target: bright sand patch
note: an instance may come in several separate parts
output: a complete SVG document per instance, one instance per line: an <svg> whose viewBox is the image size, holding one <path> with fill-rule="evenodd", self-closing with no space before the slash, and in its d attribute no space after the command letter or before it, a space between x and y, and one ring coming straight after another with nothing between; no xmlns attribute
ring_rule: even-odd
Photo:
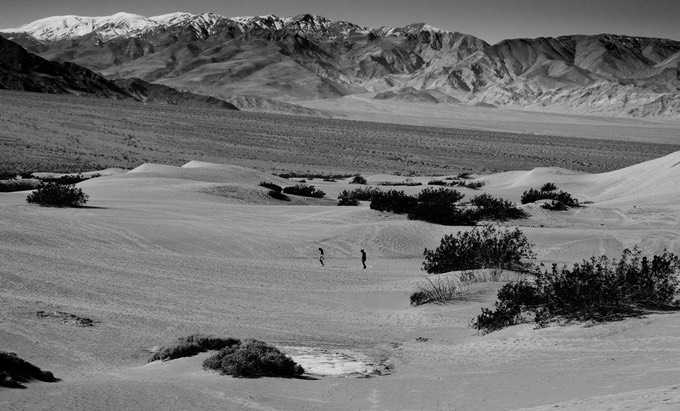
<svg viewBox="0 0 680 411"><path fill-rule="evenodd" d="M576 408L658 408L679 402L674 382L680 371L680 323L675 313L656 314L603 325L574 325L536 330L529 323L480 337L466 324L484 306L491 306L500 283L483 285L470 297L454 304L410 307L407 299L421 277L422 249L436 247L442 236L465 228L435 226L362 207L335 207L333 199L341 189L356 188L346 182L310 182L328 193L329 200L313 203L282 204L270 201L258 181L274 178L249 169L193 162L182 168L149 164L128 173L95 178L79 185L91 197L87 209L44 209L25 202L26 193L0 194L0 313L1 346L63 379L58 383L31 383L26 390L0 390L0 408L17 410L66 409L317 409L322 410L507 409L561 406ZM677 190L676 154L608 174L590 175L550 169L487 176L481 191L465 191L467 197L486 191L517 201L523 190L550 181L593 204L566 212L552 213L526 205L533 217L519 222L542 260L570 263L600 252L617 257L622 248L638 244L647 252L680 251ZM201 371L203 355L164 363L145 364L151 348L194 333L261 339L283 348L308 367L310 379L235 379ZM35 315L39 311L67 313L95 321L90 328ZM326 268L317 263L318 246L326 250ZM369 269L362 270L359 249L367 250ZM391 176L366 176L377 181Z"/></svg>

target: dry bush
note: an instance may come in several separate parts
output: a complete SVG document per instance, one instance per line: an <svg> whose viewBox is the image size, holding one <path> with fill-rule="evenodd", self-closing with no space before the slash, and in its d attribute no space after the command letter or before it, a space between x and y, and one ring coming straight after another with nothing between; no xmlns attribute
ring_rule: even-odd
<svg viewBox="0 0 680 411"><path fill-rule="evenodd" d="M224 339L200 334L197 334L186 337L179 338L176 344L171 346L163 347L153 354L147 361L150 362L159 360L164 361L185 357L193 356L199 353L214 350L219 350L225 347L241 344L238 339L228 338Z"/></svg>
<svg viewBox="0 0 680 411"><path fill-rule="evenodd" d="M275 347L258 340L246 340L242 343L226 347L204 361L203 366L204 370L213 370L225 375L229 375L240 378L281 377L292 378L304 374L304 368L295 362L289 357Z"/></svg>
<svg viewBox="0 0 680 411"><path fill-rule="evenodd" d="M467 290L466 286L457 281L452 276L447 276L439 275L433 278L429 277L424 279L417 284L416 289L410 296L410 305L417 306L424 304L434 302L439 303L443 303L454 300Z"/></svg>
<svg viewBox="0 0 680 411"><path fill-rule="evenodd" d="M49 183L40 186L39 188L27 196L26 201L29 203L35 203L42 206L55 207L81 207L88 201L89 196L83 193L82 189L74 187L76 185L64 185L53 183Z"/></svg>
<svg viewBox="0 0 680 411"><path fill-rule="evenodd" d="M20 358L14 353L0 351L0 387L17 388L26 388L21 384L34 379L45 382L54 382L59 381L51 372L42 370L34 365Z"/></svg>

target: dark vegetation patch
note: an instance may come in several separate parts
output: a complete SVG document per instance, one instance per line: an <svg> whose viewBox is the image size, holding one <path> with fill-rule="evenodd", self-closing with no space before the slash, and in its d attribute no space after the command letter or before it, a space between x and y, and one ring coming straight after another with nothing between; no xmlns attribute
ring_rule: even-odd
<svg viewBox="0 0 680 411"><path fill-rule="evenodd" d="M256 340L246 340L235 345L223 348L216 354L205 360L203 364L203 369L216 371L223 375L229 375L239 378L280 377L289 378L298 377L304 373L304 368L295 362L289 357L275 347L264 342Z"/></svg>
<svg viewBox="0 0 680 411"><path fill-rule="evenodd" d="M379 192L372 194L370 208L375 210L391 212L399 214L408 214L408 219L420 220L443 225L473 225L483 220L508 221L506 220L526 218L528 214L507 200L497 199L487 194L475 197L471 202L471 207L464 207L460 202L465 196L456 190L442 187L437 189L429 187L420 192L417 196L410 196L401 191L391 190L384 192Z"/></svg>
<svg viewBox="0 0 680 411"><path fill-rule="evenodd" d="M37 189L40 185L40 181L36 179L34 180L25 180L12 180L0 181L0 192L7 192L24 191Z"/></svg>
<svg viewBox="0 0 680 411"><path fill-rule="evenodd" d="M510 282L499 290L494 308L483 308L482 313L470 322L472 327L486 333L526 321L530 318L539 326L545 326L551 321L560 319L599 322L616 320L641 314L650 310L680 310L679 292L680 264L677 256L667 251L652 257L642 256L638 249L626 249L618 261L604 256L594 257L570 268L553 265L552 270L538 271L533 282L526 281Z"/></svg>
<svg viewBox="0 0 680 411"><path fill-rule="evenodd" d="M38 318L53 318L61 320L65 324L72 324L76 325L80 327L92 327L97 322L89 318L82 317L69 313L60 311L56 311L48 312L40 310L35 313Z"/></svg>
<svg viewBox="0 0 680 411"><path fill-rule="evenodd" d="M424 249L425 260L421 268L432 275L451 271L484 269L485 268L503 269L515 271L529 271L533 269L533 265L525 260L534 258L532 247L523 233L518 229L503 229L490 225L476 227L469 231L444 236L441 240L440 245L434 250Z"/></svg>
<svg viewBox="0 0 680 411"><path fill-rule="evenodd" d="M355 175L349 183L350 184L359 184L363 185L367 184L367 181L363 176L359 175Z"/></svg>
<svg viewBox="0 0 680 411"><path fill-rule="evenodd" d="M53 183L48 183L42 185L36 190L27 196L26 201L29 203L34 203L42 206L55 207L81 207L88 201L89 196L83 192L81 188L78 188L73 185L64 185Z"/></svg>
<svg viewBox="0 0 680 411"><path fill-rule="evenodd" d="M554 183L547 183L539 190L532 188L522 194L521 199L522 204L532 203L541 200L552 200L552 205L548 207L542 207L551 210L562 210L566 209L565 207L579 207L579 201L570 194L561 190L556 192L557 188Z"/></svg>
<svg viewBox="0 0 680 411"><path fill-rule="evenodd" d="M359 205L359 201L372 201L375 196L376 196L383 191L376 187L368 187L363 187L357 188L353 190L344 190L338 194L338 198L339 202L338 203L339 206L354 206Z"/></svg>
<svg viewBox="0 0 680 411"><path fill-rule="evenodd" d="M289 179L293 178L314 179L321 179L325 181L335 181L341 179L345 179L354 176L354 174L334 174L312 173L301 173L289 172L285 173L274 174L282 178Z"/></svg>
<svg viewBox="0 0 680 411"><path fill-rule="evenodd" d="M240 344L239 340L231 338L220 338L198 334L185 337L181 337L173 346L162 347L149 358L147 362L157 361L159 360L164 361L193 356L203 352L214 350L219 350L226 347Z"/></svg>
<svg viewBox="0 0 680 411"><path fill-rule="evenodd" d="M23 384L33 380L37 380L45 382L55 382L59 381L51 372L42 370L34 365L20 358L14 353L0 351L0 387L17 388L26 388Z"/></svg>
<svg viewBox="0 0 680 411"><path fill-rule="evenodd" d="M283 193L301 196L306 197L319 198L323 198L326 193L318 189L311 185L301 184L296 184L296 185L283 188Z"/></svg>
<svg viewBox="0 0 680 411"><path fill-rule="evenodd" d="M272 182L262 181L258 185L269 189L268 194L272 198L283 201L290 201L290 198L282 193L282 187Z"/></svg>
<svg viewBox="0 0 680 411"><path fill-rule="evenodd" d="M418 186L422 185L422 183L413 181L412 179L408 178L407 179L399 182L382 182L378 183L378 185L383 186Z"/></svg>
<svg viewBox="0 0 680 411"><path fill-rule="evenodd" d="M219 351L203 361L203 369L216 371L223 375L229 375L240 378L279 377L293 378L304 374L304 369L289 357L275 347L264 342L256 340L240 340L232 338L219 338L197 334L187 337L179 338L176 344L161 348L149 358L149 362L160 360L164 361L197 355L198 353L210 351Z"/></svg>

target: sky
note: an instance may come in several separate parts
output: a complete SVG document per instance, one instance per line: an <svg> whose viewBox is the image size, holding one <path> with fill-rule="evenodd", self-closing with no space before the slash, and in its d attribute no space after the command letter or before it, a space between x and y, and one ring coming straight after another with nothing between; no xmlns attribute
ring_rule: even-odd
<svg viewBox="0 0 680 411"><path fill-rule="evenodd" d="M45 17L67 15L92 16L107 16L122 11L148 17L181 11L196 14L211 12L228 17L272 14L283 17L305 13L318 14L333 20L342 20L369 27L389 26L400 27L415 22L423 22L442 29L474 35L492 44L504 39L546 37L573 34L596 34L605 33L668 38L680 41L680 0L187 0L0 0L0 28L16 27Z"/></svg>

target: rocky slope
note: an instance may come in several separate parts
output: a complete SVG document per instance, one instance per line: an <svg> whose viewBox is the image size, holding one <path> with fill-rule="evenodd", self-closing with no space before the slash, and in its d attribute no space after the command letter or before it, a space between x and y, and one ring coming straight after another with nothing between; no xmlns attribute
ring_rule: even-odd
<svg viewBox="0 0 680 411"><path fill-rule="evenodd" d="M213 107L229 109L238 109L233 104L216 98L177 90L166 86L149 83L139 79L117 79L112 81L86 68L70 62L59 63L45 59L28 52L18 44L0 37L0 89L58 94L71 94L118 99L132 99L143 102L178 105L193 107Z"/></svg>
<svg viewBox="0 0 680 411"><path fill-rule="evenodd" d="M400 28L367 28L308 14L284 18L269 16L229 18L209 13L200 15L177 13L149 18L123 13L107 17L51 17L14 29L2 29L2 34L45 58L76 63L100 72L110 78L134 78L222 98L262 98L287 102L336 97L359 93L376 93L377 99L492 106L526 107L535 110L613 115L680 117L680 42L672 40L606 35L506 40L492 46L471 35L445 31L420 23Z"/></svg>

